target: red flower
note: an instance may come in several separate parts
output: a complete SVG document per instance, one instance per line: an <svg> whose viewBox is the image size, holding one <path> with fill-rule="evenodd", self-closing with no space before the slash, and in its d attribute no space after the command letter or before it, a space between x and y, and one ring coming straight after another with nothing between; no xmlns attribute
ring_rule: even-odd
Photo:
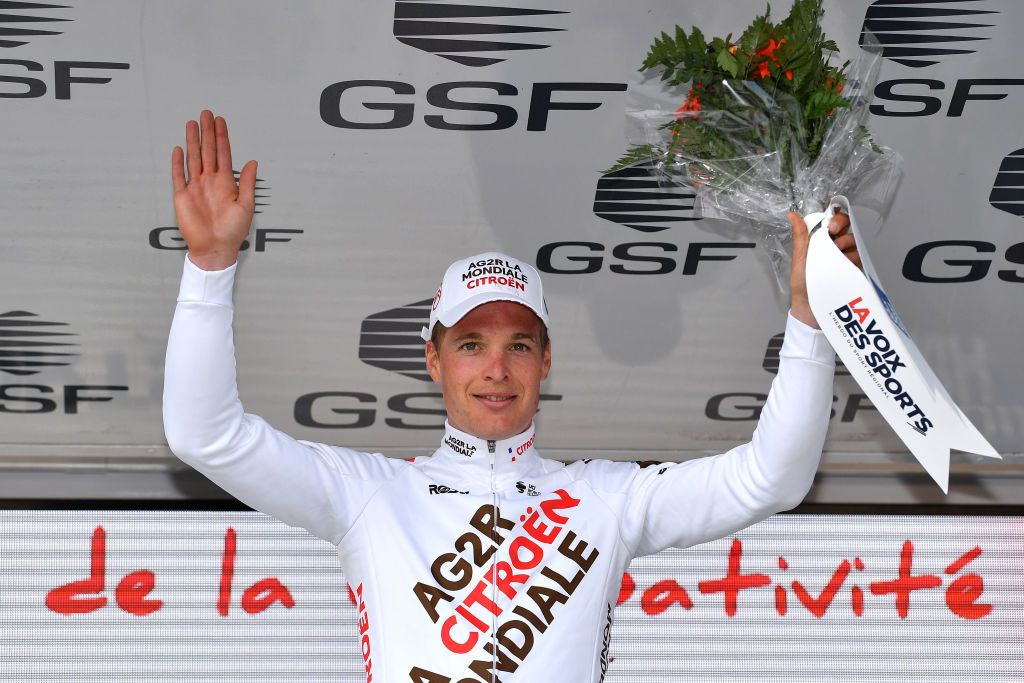
<svg viewBox="0 0 1024 683"><path fill-rule="evenodd" d="M756 67L756 72L752 75L755 77L766 78L770 76L769 60L777 66L779 66L779 62L775 54L775 50L779 48L786 42L785 38L778 42L773 38L771 38L768 45L756 52L754 56L764 58L760 61L751 64ZM786 71L786 76L788 80L792 80L792 71Z"/></svg>
<svg viewBox="0 0 1024 683"><path fill-rule="evenodd" d="M686 116L686 112L693 112L700 111L701 107L699 99L699 93L695 91L701 87L701 83L697 82L689 91L686 99L681 106L677 109L675 118L678 122Z"/></svg>
<svg viewBox="0 0 1024 683"><path fill-rule="evenodd" d="M780 42L776 43L775 39L771 38L768 46L756 52L754 56L760 56L769 59L777 65L778 65L778 61L774 53L776 49L780 48L786 41L784 37Z"/></svg>

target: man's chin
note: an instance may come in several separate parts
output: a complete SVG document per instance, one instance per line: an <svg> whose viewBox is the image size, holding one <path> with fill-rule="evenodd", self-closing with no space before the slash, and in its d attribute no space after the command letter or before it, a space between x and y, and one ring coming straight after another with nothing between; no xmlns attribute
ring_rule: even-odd
<svg viewBox="0 0 1024 683"><path fill-rule="evenodd" d="M462 431L484 440L499 441L514 437L528 430L530 425L528 421L525 425L509 426L505 424L496 424L495 421L481 421L469 426L466 429L458 428Z"/></svg>

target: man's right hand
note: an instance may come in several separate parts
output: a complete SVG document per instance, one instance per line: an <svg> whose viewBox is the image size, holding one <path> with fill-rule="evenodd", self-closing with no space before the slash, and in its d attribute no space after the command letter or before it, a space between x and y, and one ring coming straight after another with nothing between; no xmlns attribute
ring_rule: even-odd
<svg viewBox="0 0 1024 683"><path fill-rule="evenodd" d="M189 248L189 259L197 266L205 270L221 270L235 263L242 243L248 234L255 208L256 161L246 162L237 184L233 175L230 146L226 121L221 117L215 118L210 110L203 110L198 123L192 119L186 123L186 152L176 146L172 153L172 178L174 193L174 205L179 229Z"/></svg>

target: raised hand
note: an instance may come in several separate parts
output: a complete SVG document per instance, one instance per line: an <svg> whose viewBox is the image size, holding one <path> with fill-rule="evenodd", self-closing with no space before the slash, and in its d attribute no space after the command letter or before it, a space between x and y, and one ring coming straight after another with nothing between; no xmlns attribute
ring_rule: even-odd
<svg viewBox="0 0 1024 683"><path fill-rule="evenodd" d="M793 248L790 278L791 302L791 313L798 320L816 329L821 329L811 311L807 293L806 280L806 260L809 242L809 233L807 225L801 216L793 211L787 215L792 228ZM850 224L849 217L839 212L838 207L834 216L829 222L828 231L834 242L847 258L860 269L861 261L857 245L853 235L849 231Z"/></svg>
<svg viewBox="0 0 1024 683"><path fill-rule="evenodd" d="M224 118L216 117L208 110L203 110L198 123L192 119L186 123L186 154L181 147L175 147L172 153L171 173L174 192L174 205L178 226L189 248L189 259L203 270L220 270L235 263L242 243L248 234L255 208L254 198L257 162L251 160L244 165L236 184L233 173L227 125Z"/></svg>

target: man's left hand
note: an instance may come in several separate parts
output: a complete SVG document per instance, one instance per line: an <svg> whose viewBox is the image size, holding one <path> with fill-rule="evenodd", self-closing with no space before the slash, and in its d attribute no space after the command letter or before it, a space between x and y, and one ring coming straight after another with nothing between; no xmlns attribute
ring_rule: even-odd
<svg viewBox="0 0 1024 683"><path fill-rule="evenodd" d="M790 279L791 299L791 314L798 320L816 329L821 329L811 310L807 294L806 279L806 263L809 241L809 233L807 225L801 216L794 212L789 212L788 217L792 227L792 239L793 247ZM860 269L861 261L857 245L853 235L849 231L850 225L849 216L840 213L837 206L835 215L829 222L828 231L837 247L847 258Z"/></svg>

